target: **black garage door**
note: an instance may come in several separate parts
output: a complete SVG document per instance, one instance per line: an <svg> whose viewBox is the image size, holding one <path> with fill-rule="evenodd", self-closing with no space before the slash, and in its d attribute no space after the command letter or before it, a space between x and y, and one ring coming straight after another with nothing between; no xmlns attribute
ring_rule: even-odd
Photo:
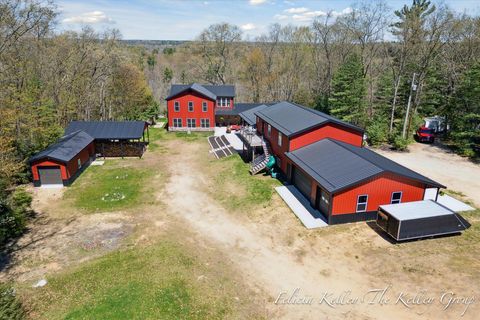
<svg viewBox="0 0 480 320"><path fill-rule="evenodd" d="M39 167L38 170L40 178L40 181L42 185L58 184L63 184L60 167L59 166L57 167Z"/></svg>
<svg viewBox="0 0 480 320"><path fill-rule="evenodd" d="M305 197L310 200L311 192L311 179L300 170L294 167L293 172L293 183L300 191Z"/></svg>

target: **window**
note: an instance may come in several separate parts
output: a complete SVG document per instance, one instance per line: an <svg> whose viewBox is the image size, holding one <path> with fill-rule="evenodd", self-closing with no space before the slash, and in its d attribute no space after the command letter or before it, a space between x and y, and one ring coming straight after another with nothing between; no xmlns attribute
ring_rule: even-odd
<svg viewBox="0 0 480 320"><path fill-rule="evenodd" d="M81 159L77 159L78 168L79 170L82 166Z"/></svg>
<svg viewBox="0 0 480 320"><path fill-rule="evenodd" d="M202 104L202 110L203 112L207 112L208 110L208 106L206 101L203 101Z"/></svg>
<svg viewBox="0 0 480 320"><path fill-rule="evenodd" d="M272 125L268 124L267 129L267 136L270 137L271 135L271 126Z"/></svg>
<svg viewBox="0 0 480 320"><path fill-rule="evenodd" d="M367 211L368 195L359 195L357 199L357 201L356 212L363 212Z"/></svg>
<svg viewBox="0 0 480 320"><path fill-rule="evenodd" d="M217 98L217 107L230 107L231 105L231 99L229 98L224 97L221 97Z"/></svg>
<svg viewBox="0 0 480 320"><path fill-rule="evenodd" d="M194 110L194 103L191 101L189 101L188 104L188 110L189 112L193 112Z"/></svg>
<svg viewBox="0 0 480 320"><path fill-rule="evenodd" d="M190 128L195 128L196 126L196 119L187 119L187 127Z"/></svg>
<svg viewBox="0 0 480 320"><path fill-rule="evenodd" d="M180 105L179 101L175 101L174 104L174 110L175 112L179 112L180 110Z"/></svg>
<svg viewBox="0 0 480 320"><path fill-rule="evenodd" d="M204 128L208 128L210 127L210 123L209 120L211 119L201 119L201 127Z"/></svg>
<svg viewBox="0 0 480 320"><path fill-rule="evenodd" d="M393 192L391 198L391 204L397 204L401 202L402 194L402 192Z"/></svg>
<svg viewBox="0 0 480 320"><path fill-rule="evenodd" d="M278 132L278 139L277 143L279 147L280 146L281 148L282 144L282 133Z"/></svg>
<svg viewBox="0 0 480 320"><path fill-rule="evenodd" d="M182 119L180 118L174 118L173 121L173 127L182 127Z"/></svg>

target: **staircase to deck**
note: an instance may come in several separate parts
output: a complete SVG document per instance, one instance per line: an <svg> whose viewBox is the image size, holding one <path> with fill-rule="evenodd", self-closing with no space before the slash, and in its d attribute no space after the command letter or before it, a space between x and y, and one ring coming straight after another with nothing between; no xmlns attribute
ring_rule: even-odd
<svg viewBox="0 0 480 320"><path fill-rule="evenodd" d="M262 137L262 146L264 154L260 156L259 156L252 161L250 165L250 170L249 170L252 175L259 173L261 171L266 168L266 166L270 159L271 153L270 146L268 142Z"/></svg>

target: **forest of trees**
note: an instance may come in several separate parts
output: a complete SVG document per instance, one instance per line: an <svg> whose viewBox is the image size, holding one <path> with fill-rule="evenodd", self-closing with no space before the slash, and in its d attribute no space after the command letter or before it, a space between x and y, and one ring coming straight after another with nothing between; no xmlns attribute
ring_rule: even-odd
<svg viewBox="0 0 480 320"><path fill-rule="evenodd" d="M248 42L242 40L241 30L236 26L225 23L213 25L200 33L196 40L177 46L175 52L149 52L150 58L153 62L145 73L156 98L163 99L171 83L205 82L214 84L233 83L237 89L237 102L269 102L289 100L315 108L366 128L370 143L376 145L389 142L399 149L405 148L423 117L437 115L446 117L450 127L446 141L459 153L468 156L478 156L480 139L480 76L480 17L456 12L442 4L424 0L414 0L400 8L389 8L383 1L365 1L354 4L350 13L340 16L330 14L317 18L310 26L272 25L268 33ZM410 109L407 118L406 113L409 97L411 97ZM412 87L412 78L415 73L415 81Z"/></svg>
<svg viewBox="0 0 480 320"><path fill-rule="evenodd" d="M146 119L158 112L158 105L154 100L143 73L143 60L140 51L118 44L119 32L114 30L99 34L87 27L81 33L69 32L58 33L55 29L57 13L55 4L50 1L10 0L0 0L0 244L23 228L24 214L27 209L29 200L27 195L21 190L15 190L13 186L29 182L28 158L33 154L43 149L63 135L64 126L72 120Z"/></svg>
<svg viewBox="0 0 480 320"><path fill-rule="evenodd" d="M28 206L28 197L23 193L14 192L15 186L29 181L28 158L60 137L66 124L72 120L98 120L149 119L158 113L171 84L196 82L216 84L230 83L236 85L238 102L268 102L290 100L330 114L365 128L371 145L389 143L399 149L405 148L424 116L446 116L450 129L444 140L459 153L471 157L478 157L480 140L480 17L456 12L442 4L424 0L414 0L399 8L390 8L384 2L363 0L353 5L351 11L342 15L331 13L318 17L309 26L271 25L267 33L250 41L243 41L240 28L226 23L212 25L200 32L195 41L167 43L167 47L121 42L119 30L109 30L99 33L87 27L80 32L60 32L57 28L58 11L53 0L0 0L0 242L9 235L3 235L4 230L15 230L23 225L21 212Z"/></svg>

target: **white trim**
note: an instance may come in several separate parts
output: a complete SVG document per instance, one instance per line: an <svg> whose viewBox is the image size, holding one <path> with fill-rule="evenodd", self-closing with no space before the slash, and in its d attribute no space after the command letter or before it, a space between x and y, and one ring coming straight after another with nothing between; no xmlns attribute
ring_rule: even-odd
<svg viewBox="0 0 480 320"><path fill-rule="evenodd" d="M206 101L202 101L202 112L208 112L208 103Z"/></svg>
<svg viewBox="0 0 480 320"><path fill-rule="evenodd" d="M180 112L180 102L178 101L174 101L174 112ZM177 109L178 106L178 111Z"/></svg>
<svg viewBox="0 0 480 320"><path fill-rule="evenodd" d="M278 132L277 141L277 145L280 147L282 147L282 143L283 137L281 132Z"/></svg>
<svg viewBox="0 0 480 320"><path fill-rule="evenodd" d="M187 128L197 128L196 123L196 118L187 118ZM192 121L194 125L193 127L192 125ZM189 119L190 121L190 126L189 123Z"/></svg>
<svg viewBox="0 0 480 320"><path fill-rule="evenodd" d="M403 191L394 191L393 193L392 191L390 204L394 204L396 204L401 203L403 195ZM398 202L396 202L394 203L393 196L396 193L400 193L400 199L399 197Z"/></svg>
<svg viewBox="0 0 480 320"><path fill-rule="evenodd" d="M194 112L194 102L192 101L188 101L188 105L187 103L188 108L187 111L190 112ZM192 109L190 111L190 104L191 106Z"/></svg>
<svg viewBox="0 0 480 320"><path fill-rule="evenodd" d="M183 118L173 118L172 121L172 126L175 128L181 128L183 126L182 119ZM178 119L179 121L180 126L179 124L179 126L174 123L176 122L175 120L177 120L177 122L178 125Z"/></svg>
<svg viewBox="0 0 480 320"><path fill-rule="evenodd" d="M200 121L200 127L203 128L210 128L210 119L208 118L201 118ZM202 122L206 123L205 124L205 126L204 126ZM207 127L207 123L208 121L208 125Z"/></svg>
<svg viewBox="0 0 480 320"><path fill-rule="evenodd" d="M369 198L368 194L362 194L357 196L356 209L356 213L361 212L366 212L368 208L368 196ZM366 202L359 203L359 198L363 196L366 196ZM358 210L358 205L360 204L365 204L365 209L363 210Z"/></svg>

